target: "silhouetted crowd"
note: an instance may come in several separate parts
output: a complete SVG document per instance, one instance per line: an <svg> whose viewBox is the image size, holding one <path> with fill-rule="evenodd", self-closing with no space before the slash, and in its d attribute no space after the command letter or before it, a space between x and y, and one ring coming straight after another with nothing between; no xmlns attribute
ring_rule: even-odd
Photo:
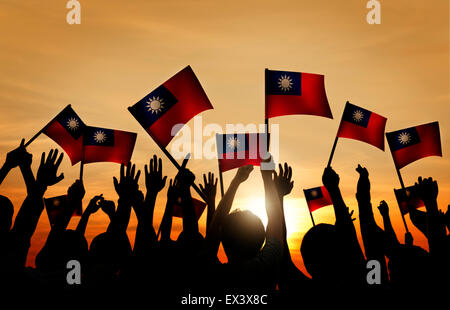
<svg viewBox="0 0 450 310"><path fill-rule="evenodd" d="M279 165L278 170L261 170L265 193L265 202L268 221L266 229L260 219L249 211L231 211L235 195L241 183L245 182L253 170L253 165L239 168L220 202L216 205L217 180L212 172L203 176L203 183L199 186L207 206L207 220L206 235L200 234L191 194L191 188L195 181L194 173L183 167L169 182L162 172L162 160L154 155L144 169L145 193L137 186L141 173L133 164L121 165L119 177L112 180L119 198L117 203L107 200L101 195L92 198L83 213L75 230L66 229L75 209L81 206L85 191L82 181L77 180L67 189L68 203L60 206L62 212L52 225L45 244L36 257L35 268L25 266L31 240L44 207L43 198L47 189L61 181L65 176L58 171L64 155L55 150L42 154L36 176L31 169L32 155L27 152L22 141L21 145L7 154L5 162L0 171L0 184L13 168L19 167L25 181L27 195L12 224L14 206L6 196L0 196L1 279L12 290L43 290L73 294L91 294L103 290L112 293L123 289L156 300L165 296L173 296L172 302L179 303L179 297L188 294L202 296L222 294L226 292L240 294L266 292L274 303L294 302L322 292L327 295L335 291L383 292L387 294L399 292L418 293L439 288L448 290L450 235L446 232L450 227L450 211L441 212L437 206L438 183L430 178L418 178L415 188L425 204L426 212L411 207L409 211L411 222L428 238L429 252L413 244L412 234L406 233L403 244L397 237L390 220L388 205L383 200L377 208L383 219L383 229L375 222L371 200L371 187L368 170L358 165L355 172L359 174L356 193L364 252L359 245L352 211L346 206L339 187L340 177L330 166L324 169L322 180L332 199L336 221L334 225L319 224L309 229L302 240L300 249L306 269L311 277L304 275L293 263L287 243L283 200L293 189L292 168L287 164ZM110 220L107 230L95 237L89 246L85 236L89 217L100 209L106 213ZM168 188L165 210L160 227L160 235L155 232L153 218L156 198L167 182ZM175 241L171 239L172 214L175 204L181 205L183 230ZM67 262L77 260L81 267L81 284L69 284ZM132 208L138 220L134 246L130 242L126 233ZM222 264L218 259L217 254L221 242L229 262ZM379 262L379 274L374 276L367 263L371 261Z"/></svg>

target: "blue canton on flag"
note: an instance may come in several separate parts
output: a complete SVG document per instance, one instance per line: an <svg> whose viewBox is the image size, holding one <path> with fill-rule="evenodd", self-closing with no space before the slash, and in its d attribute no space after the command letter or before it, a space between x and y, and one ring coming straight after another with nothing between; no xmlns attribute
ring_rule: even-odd
<svg viewBox="0 0 450 310"><path fill-rule="evenodd" d="M416 127L410 127L412 128L408 128L400 130L394 132L386 133L386 135L391 151L395 151L409 146L417 144L421 142L417 131Z"/></svg>
<svg viewBox="0 0 450 310"><path fill-rule="evenodd" d="M103 146L114 146L114 130L96 127L92 127L88 126L85 131L83 141L84 145Z"/></svg>
<svg viewBox="0 0 450 310"><path fill-rule="evenodd" d="M310 200L318 199L323 197L323 193L322 192L321 187L315 187L317 188L313 188L304 190L305 197L307 201L312 201Z"/></svg>
<svg viewBox="0 0 450 310"><path fill-rule="evenodd" d="M350 103L347 103L343 114L343 120L354 124L357 125L367 128L369 121L372 112L357 106Z"/></svg>
<svg viewBox="0 0 450 310"><path fill-rule="evenodd" d="M301 96L301 73L299 72L280 71L270 70L266 70L266 95L290 95Z"/></svg>
<svg viewBox="0 0 450 310"><path fill-rule="evenodd" d="M232 153L244 151L248 151L249 147L249 143L248 143L246 134L225 134L223 135L217 135L217 146L219 155Z"/></svg>
<svg viewBox="0 0 450 310"><path fill-rule="evenodd" d="M56 119L63 128L76 140L83 134L83 132L85 125L78 116L73 109L69 106L68 106L56 116Z"/></svg>
<svg viewBox="0 0 450 310"><path fill-rule="evenodd" d="M148 128L154 123L178 101L174 95L163 85L161 85L153 91L143 98L136 104L134 106L130 107L130 111L144 128Z"/></svg>

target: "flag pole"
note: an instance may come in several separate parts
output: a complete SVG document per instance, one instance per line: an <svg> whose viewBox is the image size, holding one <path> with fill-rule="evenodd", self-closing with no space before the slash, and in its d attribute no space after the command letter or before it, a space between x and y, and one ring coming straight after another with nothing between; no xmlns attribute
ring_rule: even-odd
<svg viewBox="0 0 450 310"><path fill-rule="evenodd" d="M336 136L331 152L328 162L327 167L330 167L334 154L337 144L338 140L338 136Z"/></svg>
<svg viewBox="0 0 450 310"><path fill-rule="evenodd" d="M402 190L405 191L405 187L400 171L397 167L396 165L396 170L401 186ZM406 222L405 219L403 212L400 212L401 214L404 225L407 232L409 232L409 230ZM399 207L400 209L400 206Z"/></svg>
<svg viewBox="0 0 450 310"><path fill-rule="evenodd" d="M47 128L50 123L54 121L57 116L58 116L61 111L53 118L39 131L30 139L26 142L24 146L26 147L30 145L39 135L43 133L46 128ZM69 103L63 110L71 106Z"/></svg>
<svg viewBox="0 0 450 310"><path fill-rule="evenodd" d="M80 181L83 181L84 163L83 159L80 163L80 173L79 177Z"/></svg>
<svg viewBox="0 0 450 310"><path fill-rule="evenodd" d="M315 224L312 213L309 209L310 216L312 221L313 226L315 226Z"/></svg>
<svg viewBox="0 0 450 310"><path fill-rule="evenodd" d="M267 77L269 69L267 67L265 70L265 84L264 91L265 109L265 126L266 138L266 142L267 152L269 152L269 146L270 142L269 133L269 120L267 116L267 97L266 93L267 93L266 87L267 83Z"/></svg>
<svg viewBox="0 0 450 310"><path fill-rule="evenodd" d="M160 146L160 148L163 152L174 165L178 170L181 170L182 168L169 152L168 152L166 148ZM193 181L192 186L194 189L200 196L205 202L206 200L206 198L196 184Z"/></svg>
<svg viewBox="0 0 450 310"><path fill-rule="evenodd" d="M223 177L221 169L220 171L220 166L219 168L219 175L220 185L221 195L222 199L224 195Z"/></svg>
<svg viewBox="0 0 450 310"><path fill-rule="evenodd" d="M393 156L392 156L394 163L395 168L397 173L402 190L405 191L405 187L402 176L401 175L400 171L396 164ZM409 232L409 230L403 213L400 208L400 204L399 207L402 218L406 231L407 232ZM388 144L391 151L391 155L393 155L389 143Z"/></svg>

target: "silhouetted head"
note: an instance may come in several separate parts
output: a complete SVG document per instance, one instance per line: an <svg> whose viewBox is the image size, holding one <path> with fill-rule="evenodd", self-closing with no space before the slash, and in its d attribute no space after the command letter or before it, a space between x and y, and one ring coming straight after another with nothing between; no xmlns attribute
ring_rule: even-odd
<svg viewBox="0 0 450 310"><path fill-rule="evenodd" d="M339 276L337 274L342 267L341 265L342 259L340 256L339 246L339 242L336 231L335 226L328 224L318 224L310 229L305 235L302 242L300 250L302 255L305 266L309 274L312 276L313 280L322 282L324 281L328 282L334 277Z"/></svg>
<svg viewBox="0 0 450 310"><path fill-rule="evenodd" d="M13 215L14 211L13 205L9 199L7 197L0 195L0 235L4 235L4 234L8 233L11 228Z"/></svg>
<svg viewBox="0 0 450 310"><path fill-rule="evenodd" d="M131 254L131 246L127 237L126 234L123 236L116 236L109 232L105 232L96 236L92 241L89 250L89 261L92 266L97 266L101 265L106 266L109 271L115 273L123 262L128 259Z"/></svg>
<svg viewBox="0 0 450 310"><path fill-rule="evenodd" d="M230 262L241 261L252 258L260 251L265 239L265 231L264 226L259 218L250 211L236 211L226 216L223 223L222 228L221 240L227 257Z"/></svg>

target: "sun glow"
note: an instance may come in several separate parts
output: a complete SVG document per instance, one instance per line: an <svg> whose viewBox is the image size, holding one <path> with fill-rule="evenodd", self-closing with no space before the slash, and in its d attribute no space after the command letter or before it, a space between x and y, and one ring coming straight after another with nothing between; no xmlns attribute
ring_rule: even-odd
<svg viewBox="0 0 450 310"><path fill-rule="evenodd" d="M287 239L299 238L299 233L307 231L311 227L311 223L309 221L307 222L304 220L309 218L307 211L306 203L304 199L294 198L285 198L284 202L284 206L285 218L287 230ZM265 226L267 226L267 216L265 206L265 201L264 197L250 197L246 202L246 206L240 209L246 209L252 212L259 217Z"/></svg>

